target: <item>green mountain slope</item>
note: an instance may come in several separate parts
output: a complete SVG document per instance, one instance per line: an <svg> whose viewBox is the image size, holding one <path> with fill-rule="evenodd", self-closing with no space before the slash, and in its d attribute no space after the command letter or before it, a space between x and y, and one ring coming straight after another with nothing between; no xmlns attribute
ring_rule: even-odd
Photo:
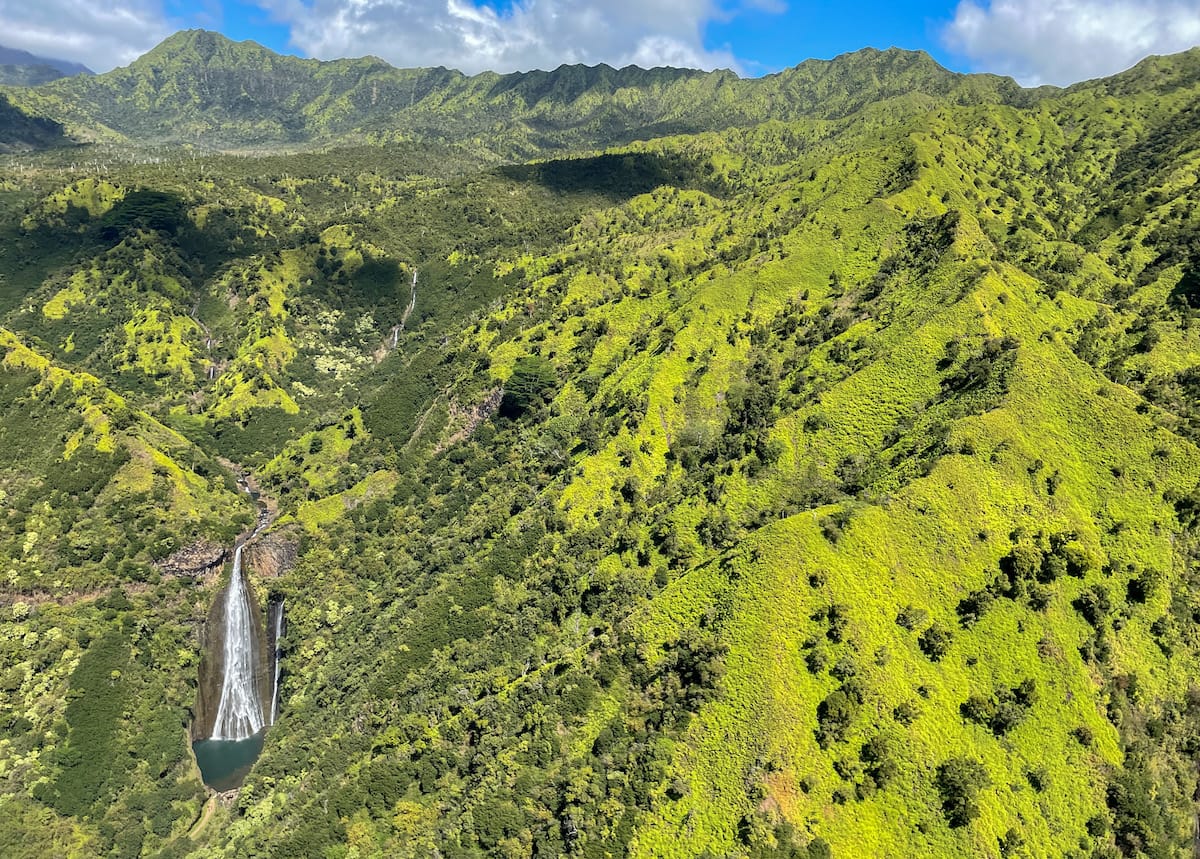
<svg viewBox="0 0 1200 859"><path fill-rule="evenodd" d="M95 77L76 77L33 90L10 91L18 104L64 123L81 139L197 143L224 148L307 145L342 139L423 140L457 143L497 158L526 157L564 148L597 148L670 133L687 133L803 116L839 117L881 100L925 95L959 100L1025 103L1031 96L1007 78L951 73L918 52L866 50L827 62L814 60L764 79L741 80L728 71L706 73L689 70L565 66L555 71L467 76L444 69L396 69L375 58L321 62L277 55L251 42L234 43L213 32L191 31L176 34L129 66Z"/></svg>
<svg viewBox="0 0 1200 859"><path fill-rule="evenodd" d="M26 110L14 104L4 95L0 93L0 153L7 152L51 148L69 143L61 124Z"/></svg>
<svg viewBox="0 0 1200 859"><path fill-rule="evenodd" d="M0 461L0 489L21 500L5 522L0 599L14 618L0 640L0 810L5 855L781 857L964 856L1185 857L1196 851L1200 516L1197 168L1200 55L1193 51L1060 91L1024 92L999 79L953 76L916 54L865 52L755 82L689 72L592 69L470 79L369 120L378 140L475 128L467 148L392 144L289 156L113 162L81 178L44 159L4 195L5 433L21 443ZM147 571L161 530L225 540L239 522L216 456L252 465L280 514L267 538L295 547L295 564L250 562L255 592L287 605L281 717L237 796L206 805L185 740L202 620L224 573L189 582ZM153 447L178 467L155 470L150 493L181 487L158 512L112 506L130 465ZM249 49L191 33L158 50L198 51L180 89L250 57ZM497 155L650 136L598 153L488 168ZM365 61L316 65L277 57L279 75L406 75ZM94 120L124 135L120 108L97 97ZM673 94L730 91L700 113ZM497 126L487 112L500 104L526 106ZM20 422L45 416L51 430L35 437ZM280 138L268 124L229 132ZM154 743L134 741L148 719ZM29 577L53 569L53 587Z"/></svg>

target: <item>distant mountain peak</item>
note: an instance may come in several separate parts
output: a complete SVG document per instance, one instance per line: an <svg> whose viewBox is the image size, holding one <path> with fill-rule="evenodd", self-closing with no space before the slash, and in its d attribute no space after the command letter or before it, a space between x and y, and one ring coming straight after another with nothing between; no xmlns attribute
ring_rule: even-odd
<svg viewBox="0 0 1200 859"><path fill-rule="evenodd" d="M42 57L23 50L0 45L0 85L34 86L64 77L79 75L95 75L92 71L82 64L60 59Z"/></svg>
<svg viewBox="0 0 1200 859"><path fill-rule="evenodd" d="M274 52L258 43L250 40L236 42L218 32L201 29L180 30L165 39L143 56L134 61L134 67L145 61L160 61L164 59L185 56L198 58L207 64L219 55L256 54L263 56L279 56Z"/></svg>

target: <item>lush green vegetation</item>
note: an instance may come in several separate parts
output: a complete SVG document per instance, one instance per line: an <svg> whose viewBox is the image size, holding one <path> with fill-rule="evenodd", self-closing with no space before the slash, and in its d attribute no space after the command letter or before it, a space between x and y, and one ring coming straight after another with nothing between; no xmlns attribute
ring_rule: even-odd
<svg viewBox="0 0 1200 859"><path fill-rule="evenodd" d="M168 127L211 140L309 143L359 131L375 144L291 154L202 156L97 147L13 158L0 188L0 507L0 812L4 855L409 856L1191 856L1199 742L1200 410L1197 54L1155 59L1110 80L1030 93L1000 79L954 76L911 54L867 52L756 82L685 72L592 69L466 79L355 63L311 64L192 34L176 37L129 69L14 95L80 129L154 143ZM253 515L219 456L251 467L280 507L275 537L295 541L298 560L276 577L254 570L256 594L286 598L283 714L237 799L208 810L186 742L204 618L221 577L171 575L160 560L197 539L229 545ZM144 89L146 68L203 91L221 110L193 116L191 100ZM327 113L279 97L332 87ZM345 111L359 99L377 83L379 113ZM221 95L250 78L252 110ZM494 166L513 152L543 160Z"/></svg>
<svg viewBox="0 0 1200 859"><path fill-rule="evenodd" d="M226 148L302 147L316 141L397 143L415 140L453 145L490 160L537 157L556 150L595 149L673 134L694 133L778 119L845 117L877 101L912 98L916 94L972 102L1028 103L1030 96L1009 79L982 75L968 77L947 72L922 52L865 50L830 62L812 60L767 79L744 80L727 71L707 73L690 70L566 66L555 71L467 76L444 69L396 69L374 57L326 62L277 55L252 42L235 43L214 32L179 32L127 67L99 76L75 76L33 88L5 87L20 109L62 123L78 140L168 143Z"/></svg>

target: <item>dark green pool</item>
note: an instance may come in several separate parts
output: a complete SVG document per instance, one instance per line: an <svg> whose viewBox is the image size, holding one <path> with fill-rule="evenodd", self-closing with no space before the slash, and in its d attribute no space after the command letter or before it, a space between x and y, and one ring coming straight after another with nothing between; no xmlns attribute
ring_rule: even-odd
<svg viewBox="0 0 1200 859"><path fill-rule="evenodd" d="M204 740L193 743L193 749L205 784L217 791L231 790L240 786L261 752L263 746L265 731L260 732L244 740L235 741L225 740Z"/></svg>

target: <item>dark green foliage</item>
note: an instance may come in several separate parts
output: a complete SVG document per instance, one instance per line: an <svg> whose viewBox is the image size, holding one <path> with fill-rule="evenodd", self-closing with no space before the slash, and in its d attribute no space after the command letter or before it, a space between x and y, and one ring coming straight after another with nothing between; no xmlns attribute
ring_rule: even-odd
<svg viewBox="0 0 1200 859"><path fill-rule="evenodd" d="M524 816L514 803L507 799L495 799L478 804L474 811L476 833L479 844L486 850L491 850L497 847L502 839L509 838L521 832L526 823Z"/></svg>
<svg viewBox="0 0 1200 859"><path fill-rule="evenodd" d="M882 734L874 737L863 746L860 752L860 756L865 766L865 778L870 780L871 789L885 789L895 778L898 774L899 770L895 757L895 751L891 742Z"/></svg>
<svg viewBox="0 0 1200 859"><path fill-rule="evenodd" d="M843 741L862 704L862 689L855 681L849 681L833 691L817 705L817 713L818 727L816 733L818 741L823 748L834 742Z"/></svg>
<svg viewBox="0 0 1200 859"><path fill-rule="evenodd" d="M1014 828L1010 828L999 840L999 847L1002 856L1017 855L1017 851L1025 845L1025 839L1019 831Z"/></svg>
<svg viewBox="0 0 1200 859"><path fill-rule="evenodd" d="M964 599L960 601L956 609L962 626L969 628L979 620L992 604L994 597L989 589L982 589L973 592Z"/></svg>
<svg viewBox="0 0 1200 859"><path fill-rule="evenodd" d="M559 159L524 165L514 165L498 168L499 174L514 181L539 183L558 193L592 192L617 200L649 192L664 185L680 188L699 188L712 193L720 193L721 186L700 170L700 165L676 153L630 153Z"/></svg>
<svg viewBox="0 0 1200 859"><path fill-rule="evenodd" d="M967 825L975 818L979 816L978 795L981 790L989 786L990 780L985 770L977 760L961 757L954 757L937 766L935 784L941 799L942 809L947 821L952 828L959 828Z"/></svg>
<svg viewBox="0 0 1200 859"><path fill-rule="evenodd" d="M922 652L930 659L935 662L940 660L948 653L953 640L953 634L951 630L934 621L918 638L918 644Z"/></svg>
<svg viewBox="0 0 1200 859"><path fill-rule="evenodd" d="M112 453L102 452L93 448L85 448L78 451L69 459L62 459L52 464L46 471L46 482L48 486L78 501L86 508L94 501L96 494L108 483L119 468L130 459L128 453L123 447Z"/></svg>
<svg viewBox="0 0 1200 859"><path fill-rule="evenodd" d="M541 356L534 355L521 357L515 362L512 373L505 385L504 394L500 404L500 414L510 418L518 418L530 410L545 403L552 395L558 384L558 379L552 364Z"/></svg>
<svg viewBox="0 0 1200 859"><path fill-rule="evenodd" d="M1168 300L1175 305L1185 307L1192 310L1200 309L1200 266L1194 260L1188 267L1172 291Z"/></svg>
<svg viewBox="0 0 1200 859"><path fill-rule="evenodd" d="M989 338L984 341L979 351L965 360L956 370L942 379L942 387L945 392L963 394L982 389L993 383L1003 385L1005 375L1011 368L1016 358L1018 343L1015 338Z"/></svg>
<svg viewBox="0 0 1200 859"><path fill-rule="evenodd" d="M961 705L960 710L964 717L988 728L997 736L1001 736L1009 732L1024 720L1030 708L1036 703L1038 695L1034 681L1028 679L1013 687L999 687L990 696L972 695Z"/></svg>
<svg viewBox="0 0 1200 859"><path fill-rule="evenodd" d="M101 218L99 224L102 236L109 241L117 240L129 231L140 229L173 233L189 223L183 202L177 195L167 192L148 189L138 189L129 193Z"/></svg>
<svg viewBox="0 0 1200 859"><path fill-rule="evenodd" d="M811 839L807 845L801 845L801 839L795 828L787 821L777 824L772 828L758 815L748 815L739 827L739 837L747 848L748 856L752 859L832 859L832 852L826 842L820 838ZM774 843L765 843L764 830L768 831Z"/></svg>
<svg viewBox="0 0 1200 859"><path fill-rule="evenodd" d="M1108 786L1106 797L1108 807L1112 817L1112 826L1116 844L1122 855L1132 857L1144 855L1157 858L1175 855L1172 846L1178 839L1170 817L1164 814L1161 800L1157 798L1153 778L1135 761L1134 765L1121 771Z"/></svg>
<svg viewBox="0 0 1200 859"><path fill-rule="evenodd" d="M120 632L111 630L92 643L84 653L71 678L71 699L66 711L68 730L64 746L55 753L57 774L53 781L38 788L38 798L63 814L78 816L89 814L98 802L103 802L106 791L119 789L118 783L132 762L116 744L130 680L124 675L128 670L129 644Z"/></svg>
<svg viewBox="0 0 1200 859"><path fill-rule="evenodd" d="M0 93L0 152L48 148L69 144L62 124L13 104L6 95Z"/></svg>
<svg viewBox="0 0 1200 859"><path fill-rule="evenodd" d="M1107 588L1101 584L1095 584L1074 600L1072 605L1093 627L1100 628L1103 624L1105 617L1112 608L1112 604L1109 598Z"/></svg>

